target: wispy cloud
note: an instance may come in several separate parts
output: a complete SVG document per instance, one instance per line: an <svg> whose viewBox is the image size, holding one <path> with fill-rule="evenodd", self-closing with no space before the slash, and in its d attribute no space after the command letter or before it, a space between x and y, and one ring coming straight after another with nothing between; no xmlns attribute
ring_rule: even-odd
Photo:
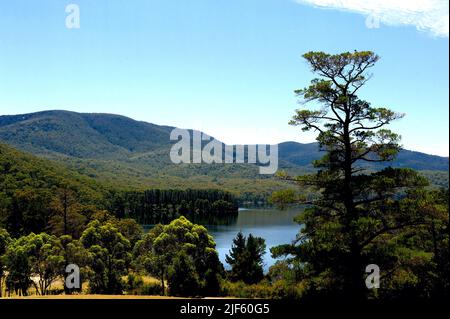
<svg viewBox="0 0 450 319"><path fill-rule="evenodd" d="M433 36L442 37L449 37L449 0L295 0L297 3L313 5L317 7L335 9L349 11L359 13L368 17L366 23L368 27L377 27L379 23L392 26L405 25L410 25L415 26L417 30L429 33Z"/></svg>

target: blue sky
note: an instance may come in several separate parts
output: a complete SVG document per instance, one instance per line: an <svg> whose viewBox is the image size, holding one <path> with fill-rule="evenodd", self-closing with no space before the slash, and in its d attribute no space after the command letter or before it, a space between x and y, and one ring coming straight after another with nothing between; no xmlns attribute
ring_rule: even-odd
<svg viewBox="0 0 450 319"><path fill-rule="evenodd" d="M406 117L391 127L402 135L405 148L447 156L449 148L449 83L448 1L433 0L407 1L374 1L378 6L367 6L367 1L309 0L302 1L284 0L76 0L68 1L54 0L0 1L0 114L18 114L50 109L63 109L81 112L103 112L120 114L148 122L202 130L226 143L273 143L290 140L301 142L313 142L314 135L286 125L298 106L292 90L306 86L313 76L300 56L307 51L318 50L334 53L356 50L373 50L382 58L373 70L374 77L359 95L377 106L384 106L406 113ZM67 29L65 6L70 3L78 4L80 9L80 29ZM379 20L379 26L371 29L365 24L368 14Z"/></svg>

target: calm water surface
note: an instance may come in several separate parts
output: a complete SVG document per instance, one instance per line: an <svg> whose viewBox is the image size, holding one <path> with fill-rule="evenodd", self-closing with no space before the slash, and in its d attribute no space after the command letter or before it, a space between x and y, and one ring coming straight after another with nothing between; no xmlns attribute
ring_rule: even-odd
<svg viewBox="0 0 450 319"><path fill-rule="evenodd" d="M303 207L283 211L275 209L240 209L237 217L226 220L214 220L213 224L206 221L199 221L191 220L195 223L202 224L207 228L209 233L213 236L216 243L216 248L219 254L220 261L223 263L225 268L229 270L229 266L225 261L225 255L229 253L233 240L240 230L247 237L250 233L255 236L264 238L266 243L266 253L264 256L264 271L267 272L270 267L277 261L271 257L270 248L278 245L291 243L294 240L300 229L300 226L292 220L303 211ZM147 232L153 225L145 225L144 228Z"/></svg>
<svg viewBox="0 0 450 319"><path fill-rule="evenodd" d="M264 268L266 272L270 266L274 264L276 260L271 257L269 249L274 246L290 243L295 237L301 227L293 221L294 217L301 213L302 208L297 208L284 211L273 209L258 209L240 210L237 219L226 225L204 225L214 238L217 246L216 247L221 261L228 270L229 266L225 262L225 255L228 254L232 244L232 241L238 232L241 230L246 237L250 233L256 236L264 238L266 242L266 253L264 257Z"/></svg>

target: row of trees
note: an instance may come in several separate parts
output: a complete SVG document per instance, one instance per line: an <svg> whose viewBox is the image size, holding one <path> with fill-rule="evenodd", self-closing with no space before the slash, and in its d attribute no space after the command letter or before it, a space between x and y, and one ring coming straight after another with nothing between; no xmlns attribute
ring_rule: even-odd
<svg viewBox="0 0 450 319"><path fill-rule="evenodd" d="M165 190L153 189L142 192L135 192L115 193L113 199L110 209L118 218L132 218L143 224L147 224L166 223L181 216L186 216L195 221L201 221L206 218L211 217L219 219L225 217L236 217L238 210L237 199L230 193L218 190L196 190L192 189L182 190Z"/></svg>
<svg viewBox="0 0 450 319"><path fill-rule="evenodd" d="M120 294L136 285L124 279L128 274L130 280L136 274L145 274L160 279L160 290L150 292L164 295L168 293L174 296L216 296L221 294L221 284L227 276L233 281L242 280L253 283L263 279L262 264L262 256L265 249L264 240L249 235L247 240L239 232L228 260L233 268L228 275L219 260L214 241L207 231L205 227L192 223L183 216L166 225L158 224L146 234L134 220L118 219L110 215L103 214L102 218L90 222L78 240L67 235L57 236L44 233L36 234L32 233L15 239L11 238L6 230L0 228L0 292L6 291L8 295L14 294L25 297L33 286L37 294L48 295L51 287L58 279L62 284L67 280L66 265L76 264L80 270L81 282L88 282L89 292L96 294ZM67 295L83 288L71 290L64 284L64 291Z"/></svg>
<svg viewBox="0 0 450 319"><path fill-rule="evenodd" d="M50 286L59 279L66 279L66 265L76 264L81 270L81 277L89 280L89 287L92 292L107 292L112 293L121 291L121 276L128 271L128 266L131 261L130 248L141 238L143 230L134 220L119 220L104 212L98 214L101 219L91 221L78 239L68 235L57 236L44 233L37 234L33 233L13 239L5 229L0 229L0 278L1 292L4 286L8 294L27 295L30 288L34 287L37 293L41 295L48 294ZM65 288L66 293L72 292Z"/></svg>
<svg viewBox="0 0 450 319"><path fill-rule="evenodd" d="M83 190L72 185L58 187L54 185L48 188L37 185L30 185L17 189L9 176L2 174L0 180L0 227L4 227L12 236L16 237L28 234L46 232L53 235L69 235L75 238L79 238L89 222L99 217L95 215L105 208L119 218L131 218L142 224L148 224L167 223L181 216L186 216L196 222L209 224L230 222L237 217L238 206L235 198L229 193L216 190L150 190L143 192L127 192L113 191L102 193L96 204L84 199L82 194Z"/></svg>

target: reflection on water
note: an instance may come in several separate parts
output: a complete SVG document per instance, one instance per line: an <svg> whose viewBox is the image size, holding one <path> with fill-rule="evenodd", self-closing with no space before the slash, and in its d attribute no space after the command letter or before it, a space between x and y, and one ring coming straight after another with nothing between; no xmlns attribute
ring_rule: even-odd
<svg viewBox="0 0 450 319"><path fill-rule="evenodd" d="M261 237L266 240L266 253L264 256L264 270L267 271L270 266L274 264L276 260L271 258L269 249L274 246L285 244L292 242L300 229L300 226L293 221L294 217L301 213L302 208L297 208L283 211L272 209L241 210L235 222L227 225L205 225L210 233L215 238L216 246L221 261L227 270L230 266L225 263L225 255L228 254L232 244L232 241L238 232L242 231L245 236L251 233L255 236Z"/></svg>
<svg viewBox="0 0 450 319"><path fill-rule="evenodd" d="M266 253L264 256L264 269L267 273L269 267L277 261L271 258L269 249L274 246L291 243L294 240L300 229L300 225L293 221L294 217L298 215L302 212L303 208L296 208L284 211L273 209L243 209L239 211L238 215L226 218L198 219L190 221L195 223L205 225L209 232L214 238L219 257L227 270L230 266L225 263L225 255L228 254L235 236L241 230L246 237L250 233L256 236L264 238L266 242ZM144 226L145 230L151 229L152 225Z"/></svg>

